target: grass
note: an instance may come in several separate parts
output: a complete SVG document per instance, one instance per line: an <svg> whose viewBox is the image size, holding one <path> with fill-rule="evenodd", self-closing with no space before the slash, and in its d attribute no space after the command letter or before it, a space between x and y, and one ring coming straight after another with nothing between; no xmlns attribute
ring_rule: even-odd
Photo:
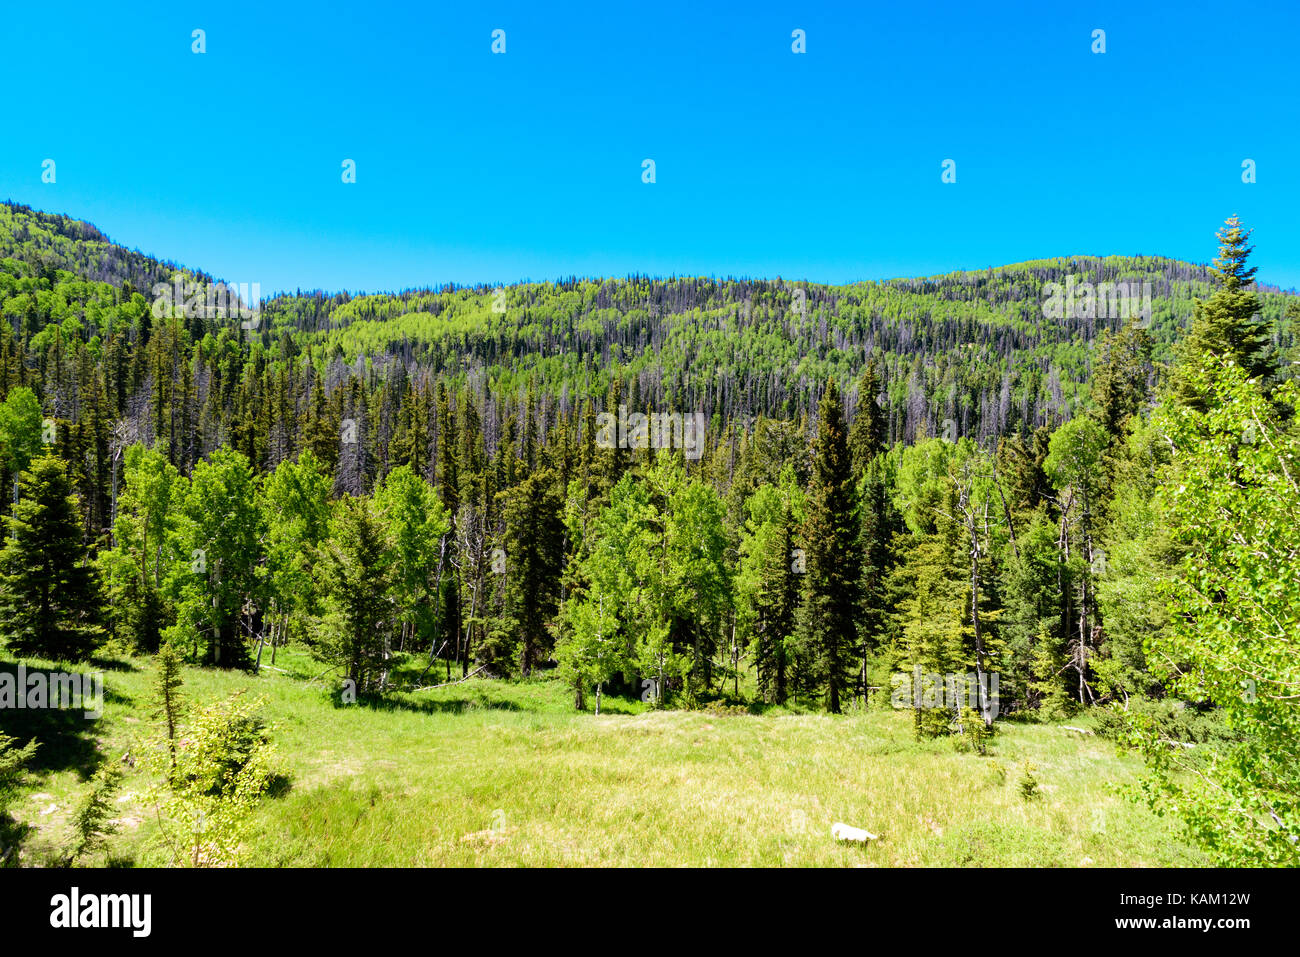
<svg viewBox="0 0 1300 957"><path fill-rule="evenodd" d="M1051 725L1001 722L988 756L962 752L951 740L916 742L909 714L875 710L840 716L809 714L718 715L706 712L650 711L639 701L605 696L601 716L573 712L570 691L548 678L509 683L476 679L436 690L394 694L381 705L340 703L309 657L281 652L276 667L260 676L187 667L183 692L190 701L208 701L244 688L264 699L287 788L261 802L241 863L270 866L1180 866L1206 863L1178 834L1175 825L1115 795L1109 785L1136 780L1141 765L1106 742ZM107 700L103 719L92 722L66 712L3 711L5 733L44 742L33 774L9 807L13 817L31 828L21 855L24 864L54 863L66 843L68 814L98 762L138 752L157 731L148 707L152 663L143 657L102 660ZM152 808L143 806L144 772L128 765L117 811L120 830L94 863L167 865L171 858L155 839ZM838 820L880 836L864 845L835 842L829 833ZM1032 765L1038 793L1026 799L1019 784L1025 764Z"/></svg>

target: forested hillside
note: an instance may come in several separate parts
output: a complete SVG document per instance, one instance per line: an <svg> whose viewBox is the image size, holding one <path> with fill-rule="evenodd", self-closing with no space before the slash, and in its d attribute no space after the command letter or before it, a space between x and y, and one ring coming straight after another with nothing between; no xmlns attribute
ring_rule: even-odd
<svg viewBox="0 0 1300 957"><path fill-rule="evenodd" d="M657 705L801 703L837 712L862 704L910 708L918 736L962 734L982 749L998 718L1104 708L1107 733L1149 755L1152 803L1188 807L1187 774L1209 775L1217 789L1197 792L1189 826L1222 861L1295 862L1300 796L1293 695L1300 603L1297 383L1291 375L1297 297L1255 285L1247 231L1230 219L1212 267L1155 258L1057 258L946 276L832 287L801 282L630 278L367 295L297 293L264 300L255 314L166 299L178 268L111 245L93 226L7 204L0 214L0 473L7 533L0 559L0 634L12 654L78 661L103 648L166 653L221 667L258 670L289 642L309 648L336 675L340 694L383 696L400 664L418 657L427 672L509 678L558 668L581 710L614 688ZM1133 310L1084 293L1051 316L1054 294L1119 282L1150 291ZM977 696L961 704L944 695L944 682L974 673Z"/></svg>

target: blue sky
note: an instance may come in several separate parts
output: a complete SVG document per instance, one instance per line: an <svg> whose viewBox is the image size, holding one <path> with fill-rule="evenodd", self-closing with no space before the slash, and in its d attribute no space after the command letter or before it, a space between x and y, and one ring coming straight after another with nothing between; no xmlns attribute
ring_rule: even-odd
<svg viewBox="0 0 1300 957"><path fill-rule="evenodd" d="M926 274L1070 254L1158 254L1204 262L1213 256L1215 228L1233 212L1254 228L1260 279L1290 288L1300 279L1300 3L748 3L724 13L701 3L486 4L418 2L172 3L8 4L0 70L7 106L0 152L0 196L91 221L119 243L260 288L373 291L452 282L508 282L573 275L735 275L840 282ZM506 54L491 53L492 30L506 30ZM343 159L356 160L357 183L341 182ZM206 30L206 54L190 52L195 28ZM940 182L944 159L956 160L957 182ZM56 160L56 183L40 182L45 158ZM790 51L794 29L806 31L806 54ZM1240 181L1245 158L1256 161L1257 183ZM1106 31L1106 53L1091 52L1093 29ZM641 182L645 158L656 161L656 183Z"/></svg>

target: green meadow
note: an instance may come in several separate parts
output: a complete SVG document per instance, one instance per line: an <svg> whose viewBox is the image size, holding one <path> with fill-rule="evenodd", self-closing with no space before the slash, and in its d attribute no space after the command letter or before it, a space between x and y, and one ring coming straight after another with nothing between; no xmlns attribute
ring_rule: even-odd
<svg viewBox="0 0 1300 957"><path fill-rule="evenodd" d="M1103 740L1050 723L1000 722L988 754L977 756L952 739L917 742L909 713L875 709L838 716L795 712L651 711L639 701L604 696L601 715L574 712L570 692L551 678L507 682L475 679L431 690L392 693L380 704L343 704L308 656L285 653L261 676L186 667L183 693L188 702L212 701L239 690L262 699L276 746L277 784L257 808L239 863L268 866L1179 866L1205 863L1167 821L1128 801L1113 786L1136 780L1141 765ZM67 840L71 810L98 761L121 761L125 775L117 800L117 832L90 863L116 866L173 864L143 797L149 781L137 758L160 739L150 711L151 660L123 658L96 662L105 675L104 715L90 722L78 712L6 711L4 730L24 741L33 733L43 743L32 772L11 806L12 817L31 828L21 851L23 865L55 864ZM835 821L861 827L878 837L864 844L835 841L830 832ZM415 664L393 680L412 685L421 669ZM1025 797L1027 766L1034 794Z"/></svg>

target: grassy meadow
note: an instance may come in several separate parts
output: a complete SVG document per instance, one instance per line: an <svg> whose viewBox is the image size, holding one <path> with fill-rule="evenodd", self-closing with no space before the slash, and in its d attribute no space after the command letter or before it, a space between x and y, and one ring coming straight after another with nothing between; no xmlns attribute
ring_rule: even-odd
<svg viewBox="0 0 1300 957"><path fill-rule="evenodd" d="M267 866L1177 866L1205 863L1179 836L1173 823L1127 801L1111 785L1135 781L1141 765L1103 740L1048 723L1000 722L987 756L975 755L952 740L915 741L909 713L873 709L840 716L782 711L753 714L648 710L640 701L605 696L601 716L573 712L570 692L550 677L512 683L475 679L447 687L389 695L382 705L344 704L308 656L283 652L262 676L186 667L183 695L201 703L241 690L264 699L282 783L259 804L240 863ZM43 744L32 773L10 807L14 818L31 829L22 847L21 864L54 864L67 841L69 812L99 760L122 761L126 776L116 800L118 831L91 864L170 865L171 854L158 840L153 808L142 802L147 776L132 759L158 740L157 722L150 716L151 662L143 657L97 661L105 676L104 717L90 722L78 712L5 710L3 730L25 742L34 733ZM837 842L829 831L836 820L864 828L880 838L864 845ZM1038 793L1024 797L1026 763L1031 766ZM415 664L397 683L412 685L420 670Z"/></svg>

